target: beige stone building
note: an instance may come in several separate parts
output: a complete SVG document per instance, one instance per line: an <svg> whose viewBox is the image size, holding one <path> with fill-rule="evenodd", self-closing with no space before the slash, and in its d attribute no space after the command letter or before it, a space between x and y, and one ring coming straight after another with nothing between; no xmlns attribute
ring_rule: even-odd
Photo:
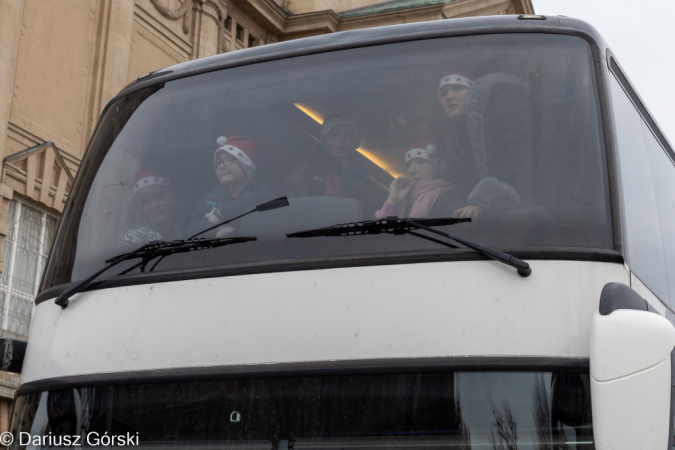
<svg viewBox="0 0 675 450"><path fill-rule="evenodd" d="M530 0L126 0L0 0L0 158L2 162L0 184L0 292L1 329L4 336L27 339L40 273L50 246L58 217L64 206L70 187L99 115L106 103L129 82L151 71L177 63L218 53L308 36L376 26L468 16L534 13ZM6 430L14 390L18 384L18 376L0 373L0 431Z"/></svg>

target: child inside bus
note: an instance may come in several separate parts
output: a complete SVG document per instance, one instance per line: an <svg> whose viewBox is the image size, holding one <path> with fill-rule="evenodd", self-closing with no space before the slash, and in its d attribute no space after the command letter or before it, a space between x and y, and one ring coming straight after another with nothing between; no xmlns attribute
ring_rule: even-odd
<svg viewBox="0 0 675 450"><path fill-rule="evenodd" d="M420 140L414 144L405 156L405 166L408 176L396 178L391 184L388 198L380 210L376 211L375 217L381 219L391 216L401 217L422 218L429 217L433 206L438 199L451 191L453 187L451 183L440 176L447 170L445 161L437 155L437 146L427 140Z"/></svg>
<svg viewBox="0 0 675 450"><path fill-rule="evenodd" d="M137 173L133 176L132 192L135 208L143 224L130 228L121 239L124 244L144 244L154 240L173 240L182 238L182 231L180 226L174 222L172 216L174 199L170 180L155 170L144 170Z"/></svg>
<svg viewBox="0 0 675 450"><path fill-rule="evenodd" d="M189 217L186 228L189 237L218 223L246 212L261 203L275 198L275 193L270 186L256 179L257 147L258 139L236 136L226 137L222 136L217 139L218 147L214 154L213 169L219 181L220 185L204 195L197 206ZM216 230L216 237L223 237L236 229L232 226L224 226Z"/></svg>
<svg viewBox="0 0 675 450"><path fill-rule="evenodd" d="M320 139L322 147L322 151L307 162L296 168L286 180L284 184L284 192L289 196L295 197L318 196L344 197L349 198L361 199L367 194L369 187L367 170L357 159L358 154L356 150L360 144L360 135L357 125L352 119L342 116L327 116L320 131Z"/></svg>
<svg viewBox="0 0 675 450"><path fill-rule="evenodd" d="M516 76L505 74L486 74L477 78L467 72L460 70L451 72L439 80L437 93L443 114L441 118L441 131L438 144L451 159L446 177L452 180L461 202L440 200L437 205L440 215L474 219L483 214L501 213L531 203L534 183L534 167L529 87L525 81Z"/></svg>

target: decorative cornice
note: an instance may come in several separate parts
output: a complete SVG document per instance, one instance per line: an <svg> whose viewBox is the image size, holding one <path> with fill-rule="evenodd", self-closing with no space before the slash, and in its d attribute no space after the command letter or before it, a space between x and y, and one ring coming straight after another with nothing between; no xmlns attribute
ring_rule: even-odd
<svg viewBox="0 0 675 450"><path fill-rule="evenodd" d="M4 166L5 172L4 171L5 176L16 179L22 183L27 183L27 177L26 172L22 170L11 164L6 163Z"/></svg>
<svg viewBox="0 0 675 450"><path fill-rule="evenodd" d="M39 154L51 147L57 158L71 182L75 179L67 165L61 152L51 140L32 147L10 155L4 158L4 162L6 163L18 160L22 160L33 154Z"/></svg>
<svg viewBox="0 0 675 450"><path fill-rule="evenodd" d="M296 37L330 33L338 31L414 21L436 20L441 18L473 16L475 12L502 4L510 4L509 9L518 14L533 14L532 0L461 0L420 7L415 7L383 13L352 17L341 19L339 15L330 10L293 15L289 15L271 0L244 0L248 8L256 12L259 19L272 29L268 34L278 34L282 41ZM207 3L213 5L218 12L219 31L218 40L218 52L228 51L228 41L223 21L227 15L227 0L184 0L180 7L172 10L162 5L159 0L150 0L159 13L170 20L183 19L183 30L186 34L190 32L192 9L190 3Z"/></svg>
<svg viewBox="0 0 675 450"><path fill-rule="evenodd" d="M191 21L191 10L190 5L193 0L184 0L181 6L176 9L172 10L162 5L159 0L150 0L153 5L162 16L171 20L177 20L183 17L182 29L185 34L190 33Z"/></svg>
<svg viewBox="0 0 675 450"><path fill-rule="evenodd" d="M53 142L44 140L41 136L19 125L11 119L8 123L8 130L14 133L19 137L28 141L34 143L33 147L49 143L49 144L53 145L62 159L70 164L70 166L79 167L81 161L80 157L71 153L66 149L57 147ZM12 158L15 154L7 155L6 158ZM21 152L28 150L27 149Z"/></svg>
<svg viewBox="0 0 675 450"><path fill-rule="evenodd" d="M70 191L66 187L63 191L60 199L57 198L59 189L59 186L48 185L47 188L49 197L53 198L52 205L40 202L38 198L33 197L32 200L42 204L42 206L55 209L61 213L62 205L66 201ZM26 172L11 164L5 163L3 167L3 171L4 177L12 178L23 184L28 184L28 177ZM36 177L34 180L34 190L42 190L44 186L44 179ZM3 179L3 187L11 189L9 186L5 185ZM3 193L2 197L6 197L8 195Z"/></svg>
<svg viewBox="0 0 675 450"><path fill-rule="evenodd" d="M73 181L73 177L68 168L57 147L51 142L46 142L32 147L7 157L3 161L2 179L3 185L8 178L18 181L19 185L23 185L19 192L44 206L61 212ZM26 170L22 169L16 164L22 161L26 161ZM42 158L42 166L39 170L40 164L37 158ZM54 184L49 180L55 180Z"/></svg>
<svg viewBox="0 0 675 450"><path fill-rule="evenodd" d="M495 9L502 11L507 11L514 7L514 0L481 0L479 1L463 0L456 2L452 2L445 5L443 9L443 14L445 18L451 18L472 17L490 15L494 13Z"/></svg>
<svg viewBox="0 0 675 450"><path fill-rule="evenodd" d="M442 16L444 4L432 5L369 15L351 17L342 19L339 24L338 31L345 31L355 29L360 29L379 26L393 25L403 23L428 21L444 18Z"/></svg>
<svg viewBox="0 0 675 450"><path fill-rule="evenodd" d="M283 39L293 38L294 36L299 34L303 35L324 34L338 31L341 20L339 16L331 10L317 12L307 13L289 17L286 21Z"/></svg>
<svg viewBox="0 0 675 450"><path fill-rule="evenodd" d="M11 164L5 164L5 175L10 178L12 178L23 183L27 183L28 178L26 172L22 170ZM37 190L41 190L43 185L43 179L36 177L35 180L35 187ZM55 196L56 189L53 185L48 187L51 196Z"/></svg>
<svg viewBox="0 0 675 450"><path fill-rule="evenodd" d="M506 9L510 9L519 14L531 13L533 9L530 0L456 0L450 2L418 7L414 7L381 13L342 18L331 10L295 15L287 18L281 37L282 40L292 39L298 36L305 36L387 25L443 19L443 18L475 16L477 12L502 6ZM252 3L256 1L263 2L265 0L248 0Z"/></svg>
<svg viewBox="0 0 675 450"><path fill-rule="evenodd" d="M282 9L271 0L245 0L251 8L253 8L258 14L260 19L264 21L266 26L272 28L273 32L277 34L283 34L289 17Z"/></svg>

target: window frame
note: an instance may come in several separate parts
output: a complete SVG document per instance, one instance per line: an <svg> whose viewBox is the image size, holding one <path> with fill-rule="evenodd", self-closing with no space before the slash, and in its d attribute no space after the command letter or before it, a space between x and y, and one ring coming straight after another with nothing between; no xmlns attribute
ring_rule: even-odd
<svg viewBox="0 0 675 450"><path fill-rule="evenodd" d="M591 52L593 74L598 93L600 135L602 139L603 167L607 178L613 249L581 249L577 248L505 250L520 258L536 260L564 260L587 261L624 264L624 256L618 187L616 176L615 147L611 115L611 104L608 98L608 72L604 57L607 48L600 36L586 29L539 26L535 28L515 28L507 26L494 26L489 28L459 29L447 29L425 32L410 32L388 36L376 35L354 41L325 43L319 41L316 45L268 52L251 58L248 51L237 52L242 58L228 58L226 53L221 62L179 71L158 72L156 77L132 84L111 100L102 113L83 160L82 175L76 179L73 192L90 187L105 154L94 150L122 105L147 88L160 88L167 82L232 68L337 51L432 39L501 34L541 34L579 37L588 44ZM436 251L414 255L393 253L387 257L375 256L355 261L351 258L330 257L317 261L310 260L297 263L277 264L252 264L245 267L225 268L221 267L178 272L169 271L158 274L126 274L122 283L119 277L103 278L92 283L86 290L162 282L265 273L332 268L430 262L484 260L483 256L470 252L456 252L440 255ZM37 304L52 299L76 282L58 284L54 282L55 270L45 273L42 289L36 300ZM82 210L81 199L75 199L67 205L65 214L76 213L68 222L79 222ZM59 234L69 233L70 223L58 230ZM59 254L67 249L55 248L55 253Z"/></svg>
<svg viewBox="0 0 675 450"><path fill-rule="evenodd" d="M0 283L0 292L5 294L0 326L3 331L8 331L24 336L9 329L9 323L13 295L32 304L40 289L40 283L44 267L39 267L40 261L44 259L46 266L52 242L46 242L47 218L51 217L58 223L59 217L40 206L15 196L10 202L15 202L13 219L13 223L9 224L5 245L12 243L8 261L5 261L6 268L3 272L7 278L7 285ZM14 282L14 270L16 266L17 251L19 244L19 237L21 230L26 228L26 223L22 224L22 212L26 206L40 212L39 242L37 254L38 258L38 264L33 285L33 292L30 294L13 288ZM26 337L30 334L35 309L32 305L30 319L28 323L28 331ZM9 239L10 236L14 237L10 243Z"/></svg>
<svg viewBox="0 0 675 450"><path fill-rule="evenodd" d="M661 131L656 122L652 117L648 110L622 70L620 65L611 52L608 51L607 57L609 70L615 77L617 81L632 102L636 110L640 115L661 146L663 150L675 165L675 152L665 136Z"/></svg>

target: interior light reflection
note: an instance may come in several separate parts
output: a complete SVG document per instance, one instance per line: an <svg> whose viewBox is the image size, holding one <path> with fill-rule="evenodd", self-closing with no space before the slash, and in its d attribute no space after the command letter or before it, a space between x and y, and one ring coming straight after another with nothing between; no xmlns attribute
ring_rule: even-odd
<svg viewBox="0 0 675 450"><path fill-rule="evenodd" d="M358 148L357 151L373 163L395 178L403 176L395 169L389 166L390 165L378 157L371 151L363 148ZM305 105L298 103L294 103L294 106L316 122L323 125L323 114L313 110Z"/></svg>

